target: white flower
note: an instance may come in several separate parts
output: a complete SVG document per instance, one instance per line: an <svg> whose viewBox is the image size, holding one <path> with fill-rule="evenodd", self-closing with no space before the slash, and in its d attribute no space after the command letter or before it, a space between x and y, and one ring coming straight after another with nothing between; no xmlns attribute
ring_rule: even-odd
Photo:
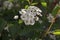
<svg viewBox="0 0 60 40"><path fill-rule="evenodd" d="M49 21L49 22L53 22L52 21L54 17L51 15L53 14L49 14L47 18Z"/></svg>
<svg viewBox="0 0 60 40"><path fill-rule="evenodd" d="M18 19L18 15L16 15L15 14L14 19Z"/></svg>
<svg viewBox="0 0 60 40"><path fill-rule="evenodd" d="M29 6L28 9L23 9L20 11L18 12L22 15L20 16L22 20L23 20L26 25L34 25L36 20L37 22L39 20L39 16L38 18L37 15L42 16L41 12L43 12L37 7L33 6Z"/></svg>
<svg viewBox="0 0 60 40"><path fill-rule="evenodd" d="M8 9L11 9L13 7L13 3L9 1L4 1L3 6Z"/></svg>

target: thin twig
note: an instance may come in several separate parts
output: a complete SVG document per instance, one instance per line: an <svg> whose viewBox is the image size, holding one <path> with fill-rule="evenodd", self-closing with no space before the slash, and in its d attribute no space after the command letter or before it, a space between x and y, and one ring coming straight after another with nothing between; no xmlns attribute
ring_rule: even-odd
<svg viewBox="0 0 60 40"><path fill-rule="evenodd" d="M55 21L56 17L52 20L52 21L50 25L45 34L44 37L47 35L51 28Z"/></svg>
<svg viewBox="0 0 60 40"><path fill-rule="evenodd" d="M55 19L54 17L51 23L44 36L45 37L47 35L51 28L54 23L56 18L57 18L57 15L60 11L59 9L55 17Z"/></svg>

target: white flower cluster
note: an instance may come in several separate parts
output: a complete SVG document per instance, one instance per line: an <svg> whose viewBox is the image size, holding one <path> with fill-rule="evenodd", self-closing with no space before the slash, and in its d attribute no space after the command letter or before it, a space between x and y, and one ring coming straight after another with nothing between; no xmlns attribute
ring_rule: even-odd
<svg viewBox="0 0 60 40"><path fill-rule="evenodd" d="M18 12L22 15L20 16L23 21L24 21L25 25L34 25L36 20L37 22L39 19L40 18L36 15L42 16L41 12L42 12L38 7L34 6L29 6L28 9L23 9L20 11Z"/></svg>
<svg viewBox="0 0 60 40"><path fill-rule="evenodd" d="M13 3L9 1L4 1L3 6L5 7L3 8L11 9L13 7Z"/></svg>

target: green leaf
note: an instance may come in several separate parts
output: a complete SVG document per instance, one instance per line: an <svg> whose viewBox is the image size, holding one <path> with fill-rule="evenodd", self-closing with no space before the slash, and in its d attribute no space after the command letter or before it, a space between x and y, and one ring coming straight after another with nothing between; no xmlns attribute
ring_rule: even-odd
<svg viewBox="0 0 60 40"><path fill-rule="evenodd" d="M52 15L55 16L57 16L55 15L59 12L57 11L60 10L60 5L56 5L52 12Z"/></svg>
<svg viewBox="0 0 60 40"><path fill-rule="evenodd" d="M15 0L9 0L7 1L13 2Z"/></svg>
<svg viewBox="0 0 60 40"><path fill-rule="evenodd" d="M60 35L60 29L54 29L56 30L52 32L54 35Z"/></svg>
<svg viewBox="0 0 60 40"><path fill-rule="evenodd" d="M4 19L0 18L0 32L3 30L6 25L6 21Z"/></svg>
<svg viewBox="0 0 60 40"><path fill-rule="evenodd" d="M31 1L27 0L25 0L29 2Z"/></svg>
<svg viewBox="0 0 60 40"><path fill-rule="evenodd" d="M23 23L22 19L21 21L20 19L18 23L20 24Z"/></svg>
<svg viewBox="0 0 60 40"><path fill-rule="evenodd" d="M33 3L30 5L37 5L39 3Z"/></svg>
<svg viewBox="0 0 60 40"><path fill-rule="evenodd" d="M45 2L41 2L41 3L43 7L47 7L47 3Z"/></svg>
<svg viewBox="0 0 60 40"><path fill-rule="evenodd" d="M25 8L26 10L28 7L28 5L26 5Z"/></svg>

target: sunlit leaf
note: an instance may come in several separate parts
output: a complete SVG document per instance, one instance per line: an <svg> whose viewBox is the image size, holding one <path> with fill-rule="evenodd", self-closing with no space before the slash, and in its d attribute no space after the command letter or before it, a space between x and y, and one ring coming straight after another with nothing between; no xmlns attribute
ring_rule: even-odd
<svg viewBox="0 0 60 40"><path fill-rule="evenodd" d="M25 8L26 10L28 7L28 5L26 5Z"/></svg>
<svg viewBox="0 0 60 40"><path fill-rule="evenodd" d="M47 7L47 3L45 2L41 2L41 3L43 7Z"/></svg>
<svg viewBox="0 0 60 40"><path fill-rule="evenodd" d="M60 29L55 29L52 33L55 35L60 35Z"/></svg>

